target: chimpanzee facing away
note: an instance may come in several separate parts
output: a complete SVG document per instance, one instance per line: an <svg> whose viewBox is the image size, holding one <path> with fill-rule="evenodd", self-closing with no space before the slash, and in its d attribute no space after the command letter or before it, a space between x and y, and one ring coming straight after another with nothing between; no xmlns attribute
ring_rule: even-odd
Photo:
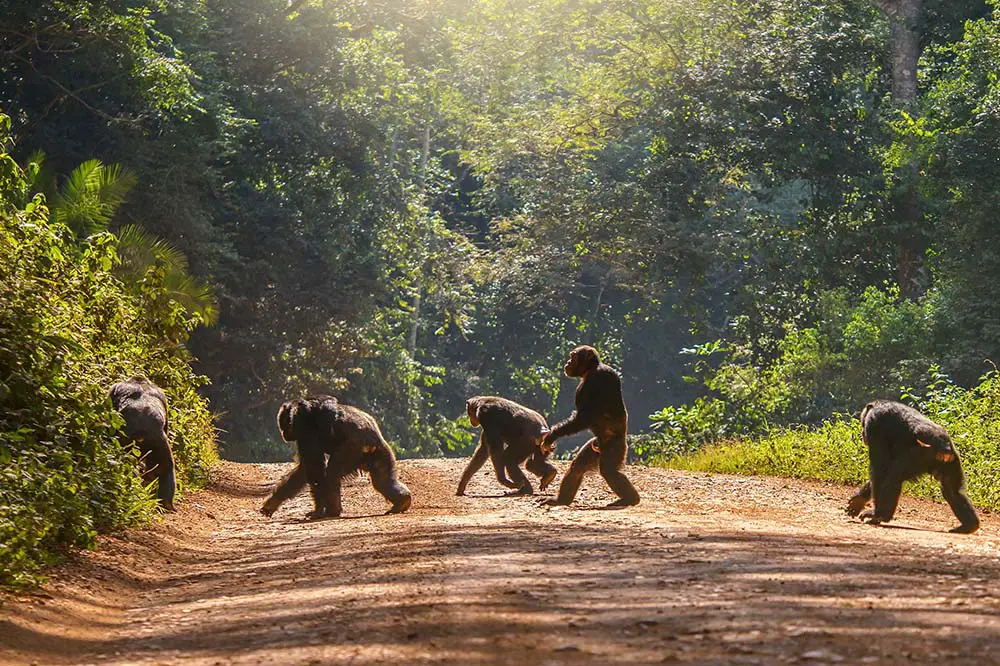
<svg viewBox="0 0 1000 666"><path fill-rule="evenodd" d="M868 447L870 463L870 479L849 501L847 513L875 525L892 520L896 510L904 481L929 473L939 481L943 495L961 524L950 532L972 533L978 530L980 521L966 493L965 481L959 457L946 430L916 410L901 403L884 400L877 400L865 405L861 414L863 440ZM875 508L861 512L871 499Z"/></svg>
<svg viewBox="0 0 1000 666"><path fill-rule="evenodd" d="M557 469L546 459L552 448L543 451L540 447L541 439L548 429L545 419L538 413L513 401L493 396L477 396L467 400L467 410L471 424L475 427L482 425L482 432L479 445L462 475L456 494L464 495L468 483L489 457L492 461L497 480L506 487L516 489L516 494L530 495L534 492L531 484L520 469L520 465L528 460L526 468L541 479L540 487L543 491L557 475Z"/></svg>
<svg viewBox="0 0 1000 666"><path fill-rule="evenodd" d="M278 411L277 421L283 440L297 443L298 464L279 484L261 508L261 513L270 517L282 503L292 497L308 483L314 502L314 510L307 514L307 518L338 517L342 514L341 481L362 471L368 472L374 488L393 505L387 513L403 513L411 506L411 494L408 488L397 479L395 457L373 417L360 409L338 403L336 398L329 396L317 396L285 402Z"/></svg>
<svg viewBox="0 0 1000 666"><path fill-rule="evenodd" d="M174 461L167 437L167 399L161 389L144 377L134 376L127 380L112 385L109 392L113 407L124 418L123 438L135 443L142 455L144 484L149 485L155 478L158 482L158 499L163 509L174 512L174 498L176 486Z"/></svg>
<svg viewBox="0 0 1000 666"><path fill-rule="evenodd" d="M580 448L562 482L556 499L550 500L549 504L564 505L571 503L575 497L585 474L597 469L619 499L609 506L630 506L638 504L640 500L638 492L621 470L627 454L627 414L622 395L620 377L616 370L600 361L597 351L591 346L580 346L572 351L564 369L566 376L581 378L575 396L576 409L567 419L553 427L543 438L542 448L551 448L557 439L589 428L595 436Z"/></svg>

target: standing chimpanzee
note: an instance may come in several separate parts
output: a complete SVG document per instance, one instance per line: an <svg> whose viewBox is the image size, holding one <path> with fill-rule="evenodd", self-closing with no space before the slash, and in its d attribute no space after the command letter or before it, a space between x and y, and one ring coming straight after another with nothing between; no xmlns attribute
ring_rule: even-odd
<svg viewBox="0 0 1000 666"><path fill-rule="evenodd" d="M545 490L558 473L556 467L545 460L552 449L544 451L540 448L540 440L548 430L546 421L542 415L513 401L493 396L476 396L467 400L467 411L471 423L474 427L483 426L479 445L462 475L456 494L464 495L468 483L489 457L492 461L497 480L506 487L516 489L514 494L530 495L534 492L531 484L520 469L520 465L528 460L526 468L541 479L540 488Z"/></svg>
<svg viewBox="0 0 1000 666"><path fill-rule="evenodd" d="M542 448L550 448L558 438L589 429L595 436L580 448L561 484L557 498L547 503L555 505L568 505L575 497L585 474L597 469L619 499L608 506L630 506L638 504L640 500L638 492L621 470L627 454L627 413L622 396L620 376L616 370L600 361L597 351L591 346L580 346L572 351L564 369L566 376L580 378L575 397L576 409L566 420L556 425L543 437Z"/></svg>
<svg viewBox="0 0 1000 666"><path fill-rule="evenodd" d="M338 517L342 514L341 481L363 471L368 472L374 488L393 505L387 513L403 513L411 506L411 494L408 488L397 479L395 457L373 417L360 409L338 403L336 398L329 396L316 396L284 402L276 418L284 442L297 442L298 464L279 484L261 508L261 513L270 517L282 503L295 495L308 483L314 502L314 510L307 514L307 518Z"/></svg>
<svg viewBox="0 0 1000 666"><path fill-rule="evenodd" d="M884 400L877 400L865 405L861 414L863 440L868 447L870 463L870 479L849 501L847 513L853 517L861 514L861 518L870 524L877 525L891 520L896 510L904 481L929 473L939 481L943 495L961 524L950 532L971 534L979 528L979 519L966 493L965 481L959 457L946 430L916 410L901 403ZM861 513L869 500L873 500L874 508Z"/></svg>
<svg viewBox="0 0 1000 666"><path fill-rule="evenodd" d="M168 511L174 511L174 498L176 486L174 461L167 436L167 400L162 390L143 376L134 376L129 379L112 385L109 392L113 407L123 417L125 424L122 433L123 439L136 444L142 456L143 468L143 483L148 486L155 478L158 482L158 497L161 507Z"/></svg>

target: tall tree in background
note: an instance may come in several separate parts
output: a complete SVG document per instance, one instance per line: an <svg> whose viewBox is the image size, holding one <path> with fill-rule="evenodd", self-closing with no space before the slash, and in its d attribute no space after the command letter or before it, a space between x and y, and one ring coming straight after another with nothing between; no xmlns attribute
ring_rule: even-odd
<svg viewBox="0 0 1000 666"><path fill-rule="evenodd" d="M901 295L906 298L916 298L925 290L926 284L922 277L924 266L924 254L927 248L928 236L923 217L916 180L920 177L915 155L896 170L896 181L892 197L894 219L891 226L899 240L897 280ZM891 31L892 94L897 110L912 117L916 117L917 95L917 69L921 51L921 0L875 0L877 4L889 20Z"/></svg>

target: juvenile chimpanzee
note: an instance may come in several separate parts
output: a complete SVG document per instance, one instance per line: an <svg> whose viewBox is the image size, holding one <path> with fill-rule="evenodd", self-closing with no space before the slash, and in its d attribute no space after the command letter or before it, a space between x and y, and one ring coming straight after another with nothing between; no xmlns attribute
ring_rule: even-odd
<svg viewBox="0 0 1000 666"><path fill-rule="evenodd" d="M395 457L373 417L360 409L338 403L336 398L329 396L315 396L285 402L280 408L276 419L284 442L297 442L298 464L279 484L261 508L261 513L270 517L282 503L292 497L308 483L314 502L314 510L307 514L307 518L338 517L342 514L341 484L343 479L364 471L368 472L374 488L393 505L387 513L403 513L411 506L411 494L408 488L397 479Z"/></svg>
<svg viewBox="0 0 1000 666"><path fill-rule="evenodd" d="M113 407L123 418L125 422L122 435L125 440L135 443L142 455L143 471L143 483L149 485L155 478L158 482L157 494L161 507L168 511L174 511L174 498L176 486L174 461L167 436L167 399L160 388L143 376L134 376L125 381L116 383L108 390Z"/></svg>
<svg viewBox="0 0 1000 666"><path fill-rule="evenodd" d="M870 464L870 479L849 501L847 513L875 525L892 520L896 510L904 481L929 473L939 481L943 495L961 524L950 532L973 533L980 527L979 519L966 493L964 476L958 454L946 430L916 410L901 403L884 400L877 400L865 405L861 414L863 440L868 447ZM874 508L861 513L869 501L873 500Z"/></svg>
<svg viewBox="0 0 1000 666"><path fill-rule="evenodd" d="M496 396L476 396L467 400L467 410L471 425L483 427L479 445L462 475L456 494L464 495L468 483L489 457L492 461L497 480L506 487L516 489L517 494L530 495L534 492L531 484L520 469L520 465L528 460L526 468L541 479L540 487L543 491L557 475L557 469L546 459L552 448L543 451L540 447L541 438L548 430L546 421L540 414L515 402Z"/></svg>
<svg viewBox="0 0 1000 666"><path fill-rule="evenodd" d="M543 437L542 446L550 449L558 438L587 429L595 436L580 448L562 482L556 499L548 503L557 505L570 504L575 497L585 474L597 469L619 499L609 506L630 506L638 504L640 500L638 492L621 470L627 454L627 414L622 395L620 377L616 370L600 361L597 351L591 346L580 346L572 351L564 369L566 376L581 378L575 396L576 409L566 420L556 425Z"/></svg>

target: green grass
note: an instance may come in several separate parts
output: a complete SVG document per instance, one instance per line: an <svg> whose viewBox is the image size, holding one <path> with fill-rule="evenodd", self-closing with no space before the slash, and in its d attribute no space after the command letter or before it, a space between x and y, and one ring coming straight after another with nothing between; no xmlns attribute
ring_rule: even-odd
<svg viewBox="0 0 1000 666"><path fill-rule="evenodd" d="M845 416L833 419L814 429L798 428L778 430L764 437L732 440L705 447L696 452L658 461L664 467L691 471L810 479L859 486L868 478L868 452L861 438L858 420ZM934 416L951 431L963 461L970 497L977 508L1000 509L1000 434L997 421L986 416L981 409L967 409ZM928 476L906 485L904 492L911 495L943 501L937 483Z"/></svg>

